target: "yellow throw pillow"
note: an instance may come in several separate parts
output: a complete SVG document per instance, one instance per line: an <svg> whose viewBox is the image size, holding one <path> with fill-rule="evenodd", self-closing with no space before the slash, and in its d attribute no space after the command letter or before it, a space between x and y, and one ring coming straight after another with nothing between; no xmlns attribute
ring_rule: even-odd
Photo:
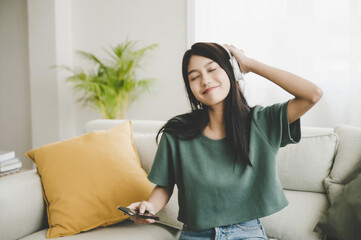
<svg viewBox="0 0 361 240"><path fill-rule="evenodd" d="M43 194L47 207L47 212L49 227L46 238L54 238L71 235L101 226L107 226L128 219L117 209L117 205L126 206L133 202L148 200L154 185L147 179L147 174L140 165L140 161L133 141L131 121L127 121L106 131L100 130L64 141L48 144L29 151L25 154L34 161L41 179L43 190Z"/></svg>

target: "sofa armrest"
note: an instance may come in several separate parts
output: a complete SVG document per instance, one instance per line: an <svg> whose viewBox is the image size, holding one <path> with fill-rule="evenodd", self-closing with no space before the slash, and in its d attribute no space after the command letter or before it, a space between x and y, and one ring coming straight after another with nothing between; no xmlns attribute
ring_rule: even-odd
<svg viewBox="0 0 361 240"><path fill-rule="evenodd" d="M40 230L47 226L46 213L45 205L42 194L42 190L40 178L36 170L36 169L14 174L0 178L0 239L18 239Z"/></svg>

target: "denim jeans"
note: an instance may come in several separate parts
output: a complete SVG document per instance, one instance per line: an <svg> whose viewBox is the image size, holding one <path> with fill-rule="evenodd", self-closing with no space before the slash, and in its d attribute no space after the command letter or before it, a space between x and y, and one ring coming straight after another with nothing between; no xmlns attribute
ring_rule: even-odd
<svg viewBox="0 0 361 240"><path fill-rule="evenodd" d="M187 225L184 224L179 240L268 240L264 228L258 218L253 220L226 226L217 227L205 230L199 231L193 231L187 228Z"/></svg>

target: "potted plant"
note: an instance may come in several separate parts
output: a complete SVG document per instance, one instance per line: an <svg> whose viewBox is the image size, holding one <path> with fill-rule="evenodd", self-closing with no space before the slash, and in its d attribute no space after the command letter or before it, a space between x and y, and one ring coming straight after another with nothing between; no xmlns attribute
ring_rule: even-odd
<svg viewBox="0 0 361 240"><path fill-rule="evenodd" d="M126 40L125 42L111 47L111 52L104 49L110 57L107 61L102 61L92 53L81 51L76 52L94 64L97 67L87 73L80 68L73 69L67 66L59 66L71 72L74 74L65 80L74 84L74 91L83 91L85 94L76 101L83 103L82 107L89 105L95 107L101 111L103 118L107 119L126 118L126 113L129 105L138 97L140 92L147 90L154 79L136 79L135 70L140 66L140 62L147 52L154 50L154 48L159 45L155 44L135 50L137 42Z"/></svg>

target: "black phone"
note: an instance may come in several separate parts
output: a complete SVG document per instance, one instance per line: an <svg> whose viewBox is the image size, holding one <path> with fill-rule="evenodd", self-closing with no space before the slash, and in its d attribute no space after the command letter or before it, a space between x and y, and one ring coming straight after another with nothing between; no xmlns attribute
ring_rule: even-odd
<svg viewBox="0 0 361 240"><path fill-rule="evenodd" d="M160 218L159 217L152 214L147 211L143 213L135 212L132 210L128 208L124 207L122 207L118 206L118 210L119 210L126 214L130 216L134 216L143 218L147 218L156 220L160 220Z"/></svg>

